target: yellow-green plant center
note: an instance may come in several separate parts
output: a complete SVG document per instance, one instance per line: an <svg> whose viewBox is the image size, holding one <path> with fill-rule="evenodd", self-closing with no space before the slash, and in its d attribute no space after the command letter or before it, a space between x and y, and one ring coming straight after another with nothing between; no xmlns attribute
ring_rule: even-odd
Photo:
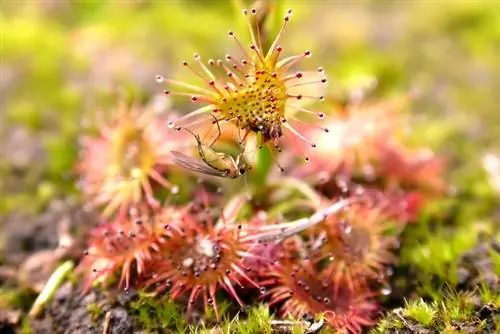
<svg viewBox="0 0 500 334"><path fill-rule="evenodd" d="M281 136L281 123L284 117L287 94L284 82L280 80L278 76L272 74L266 71L258 71L258 73L248 78L244 84L237 87L237 91L232 91L229 96L220 97L216 103L217 108L226 119L230 119L236 125L254 132L262 132L266 138L277 138Z"/></svg>
<svg viewBox="0 0 500 334"><path fill-rule="evenodd" d="M131 122L125 122L116 133L112 141L113 149L113 153L114 169L117 175L126 178L141 178L147 176L152 168L154 167L154 153L148 142L144 139L144 129L136 126Z"/></svg>

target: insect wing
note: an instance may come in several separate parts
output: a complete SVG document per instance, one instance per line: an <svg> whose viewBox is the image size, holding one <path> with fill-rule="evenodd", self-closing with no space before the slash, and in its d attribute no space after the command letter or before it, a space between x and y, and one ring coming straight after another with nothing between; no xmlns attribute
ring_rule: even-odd
<svg viewBox="0 0 500 334"><path fill-rule="evenodd" d="M194 158L177 151L172 151L170 152L173 156L173 161L180 166L188 170L199 173L213 176L224 177L227 175L209 166L205 162L201 162Z"/></svg>

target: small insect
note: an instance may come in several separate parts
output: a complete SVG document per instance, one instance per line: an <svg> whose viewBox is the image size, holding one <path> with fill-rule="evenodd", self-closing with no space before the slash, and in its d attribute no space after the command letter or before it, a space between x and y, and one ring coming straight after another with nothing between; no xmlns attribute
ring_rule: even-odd
<svg viewBox="0 0 500 334"><path fill-rule="evenodd" d="M203 144L199 135L195 134L187 128L182 128L191 133L197 141L197 147L198 153L201 158L202 162L195 158L184 154L178 151L173 151L169 152L174 156L173 161L182 167L191 171L203 174L214 176L230 178L236 178L245 174L247 168L244 161L242 152L236 157L236 161L230 154L215 151L212 147L216 140L220 137L221 133L220 126L216 118L215 122L219 132L217 136L213 139L209 145Z"/></svg>

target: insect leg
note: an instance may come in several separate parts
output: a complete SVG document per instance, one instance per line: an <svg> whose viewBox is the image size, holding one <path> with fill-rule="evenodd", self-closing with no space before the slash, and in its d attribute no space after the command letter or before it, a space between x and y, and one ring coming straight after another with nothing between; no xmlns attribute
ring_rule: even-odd
<svg viewBox="0 0 500 334"><path fill-rule="evenodd" d="M214 119L213 124L215 123L217 126L218 133L217 134L211 141L208 146L208 147L212 147L214 144L220 137L222 135L220 126L219 121L215 116L211 114L211 115Z"/></svg>

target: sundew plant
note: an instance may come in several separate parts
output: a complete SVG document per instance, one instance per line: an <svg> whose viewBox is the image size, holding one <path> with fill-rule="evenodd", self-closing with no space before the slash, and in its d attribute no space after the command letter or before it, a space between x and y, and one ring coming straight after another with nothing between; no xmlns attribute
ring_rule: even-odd
<svg viewBox="0 0 500 334"><path fill-rule="evenodd" d="M266 51L262 40L266 22L258 22L259 10L252 7L241 12L249 30L250 45L230 30L228 37L234 40L241 55L225 55L223 59L204 59L196 52L193 65L184 60L181 65L205 85L200 86L157 75L156 82L167 85L164 95L188 97L194 105L204 105L171 121L147 118L147 110L134 112L139 116L129 121L126 114L117 114L116 127L107 127L101 136L109 141L84 147L90 154L83 156L82 166L96 165L82 170L82 177L89 178L112 168L127 173L119 178L114 175L97 190L84 182L81 189L105 204L106 216L114 207L138 211L146 215L146 219L121 215L97 228L79 268L88 275L87 284L106 283L112 275L121 272L118 286L128 289L132 286L156 292L158 298L187 298L186 316L202 301L202 311L212 309L216 319L220 318L217 305L218 292L224 291L243 308L237 289L259 296L272 305L282 304L279 310L280 315L298 318L322 315L332 329L359 332L365 326L373 325L378 315L377 297L387 288L386 268L393 263L397 235L411 219L409 196L415 192L422 201L427 197L419 182L419 174L424 173L424 182L440 177L442 168L434 168L433 158L422 160L405 151L390 134L397 130L389 105L367 110L365 119L348 109L345 121L337 119L332 111L316 111L314 104L307 108L305 102L323 101L327 78L322 66L314 71L301 71L295 67L313 55L309 50L288 57L281 43L292 20L292 8L286 11L277 35ZM175 193L167 177L169 169L157 170L162 165L184 168L186 179L194 173L209 184L227 183L228 190L220 194L204 189L204 184L194 186L185 204L174 204L169 198L159 209L151 180ZM335 195L320 189L304 175L295 178L292 171L310 163L309 174L326 173L326 182L384 160L393 159L389 164L399 172L381 169L372 173L387 180L388 186L355 184L348 178ZM354 143L369 151L356 153L353 158L346 155L346 163L321 164L321 160L336 159L327 149L341 145L346 152L349 144L335 143L337 124L332 132L321 123L348 122L350 117L356 117L361 134L344 131L342 139L348 141L349 136L367 136L366 142ZM288 197L255 209L251 203L262 195L259 191L271 181L274 185L273 192L288 191ZM317 130L322 132L323 156L316 161L309 161L318 145L306 136ZM252 184L251 174L264 168L268 170L262 185ZM233 142L233 151L220 151L217 145L220 138ZM265 164L264 154L269 154L280 173L274 174ZM300 208L278 209L285 203L303 197ZM403 188L405 174L416 185L411 191ZM289 172L277 161L286 154ZM245 219L240 215L243 205L249 206ZM286 215L304 216L289 222ZM420 202L412 205L411 210L420 210ZM150 127L156 122L170 128ZM99 156L114 158L113 162L97 158ZM182 91L170 90L170 86L185 89ZM236 178L243 178L247 182L238 184ZM212 132L213 138L204 139Z"/></svg>
<svg viewBox="0 0 500 334"><path fill-rule="evenodd" d="M311 26L301 25L311 13L305 3L262 0L254 2L110 2L106 4L25 5L26 14L44 20L42 9L62 17L76 12L89 19L68 38L81 58L93 57L94 79L85 83L83 64L71 64L75 73L66 85L85 92L80 114L68 120L63 115L57 120L72 140L52 139L52 158L58 160L62 152L74 150L75 154L47 173L50 181L39 185L36 192L44 198L39 210L46 210L52 198L73 194L76 213L50 217L55 245L22 257L17 265L0 258L0 306L0 327L32 332L130 333L135 332L279 333L444 332L494 332L500 329L498 284L500 239L491 211L499 201L500 158L492 152L483 157L480 174L460 166L458 155L440 147L456 145L457 131L440 118L423 122L414 115L431 106L425 102L426 92L376 73L356 70L373 65L368 57L351 58L322 42L336 38L320 19ZM36 35L36 25L23 28L24 20L8 19L9 25L22 31L19 43ZM165 42L148 39L164 28L172 29ZM476 20L490 22L488 16L473 6L457 16L476 10ZM137 81L133 86L111 73L114 69ZM130 53L122 42L122 33L134 36ZM52 28L51 45L63 38L58 26ZM332 19L331 7L311 2ZM54 50L52 57L63 57L64 50ZM24 298L32 298L26 315ZM140 53L153 64L137 60ZM15 205L2 202L1 210ZM393 72L405 71L395 63ZM376 62L392 62L389 56ZM50 75L48 68L39 79ZM51 63L47 59L38 70Z"/></svg>

